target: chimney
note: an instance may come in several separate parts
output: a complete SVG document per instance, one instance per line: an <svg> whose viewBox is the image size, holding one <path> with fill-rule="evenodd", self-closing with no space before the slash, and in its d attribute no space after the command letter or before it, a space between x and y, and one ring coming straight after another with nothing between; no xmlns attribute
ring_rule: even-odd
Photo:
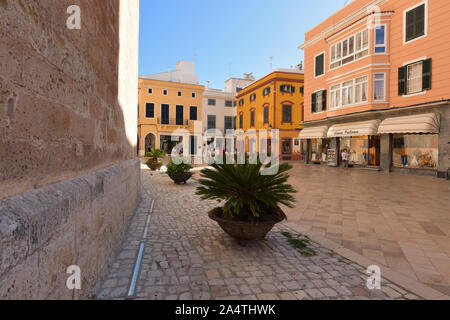
<svg viewBox="0 0 450 320"><path fill-rule="evenodd" d="M210 85L210 81L206 81L206 89L209 89Z"/></svg>

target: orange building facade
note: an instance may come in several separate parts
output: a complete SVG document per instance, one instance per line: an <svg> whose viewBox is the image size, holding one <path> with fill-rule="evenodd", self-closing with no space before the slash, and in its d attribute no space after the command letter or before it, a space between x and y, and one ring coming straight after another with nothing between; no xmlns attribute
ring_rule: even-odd
<svg viewBox="0 0 450 320"><path fill-rule="evenodd" d="M189 149L188 154L196 154L201 142L202 126L202 102L204 86L195 84L139 78L139 85L138 128L139 153L142 157L146 152L156 148L170 154L173 148L178 144L182 143Z"/></svg>
<svg viewBox="0 0 450 320"><path fill-rule="evenodd" d="M298 137L302 127L300 123L303 119L303 94L304 78L303 71L296 69L277 69L246 87L237 94L237 128L236 141L238 150L248 152L279 152L280 160L302 160L301 142ZM272 129L278 129L278 136L272 135Z"/></svg>
<svg viewBox="0 0 450 320"><path fill-rule="evenodd" d="M299 47L305 51L305 105L304 120L300 123L306 127L301 134L305 159L308 163L322 163L335 166L339 165L342 152L346 149L350 154L350 163L356 166L373 167L380 170L413 172L448 177L450 165L450 78L450 18L450 2L438 0L355 0L305 34L305 42Z"/></svg>

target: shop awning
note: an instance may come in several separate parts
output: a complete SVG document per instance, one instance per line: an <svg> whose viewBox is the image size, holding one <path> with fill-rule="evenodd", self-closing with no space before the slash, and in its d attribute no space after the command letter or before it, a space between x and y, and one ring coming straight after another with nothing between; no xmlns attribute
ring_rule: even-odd
<svg viewBox="0 0 450 320"><path fill-rule="evenodd" d="M380 124L381 120L372 120L368 121L358 122L333 125L328 131L328 137L342 137L359 136L363 136L378 135L378 128Z"/></svg>
<svg viewBox="0 0 450 320"><path fill-rule="evenodd" d="M393 118L389 118L383 121L379 127L378 132L379 134L394 133L439 133L440 123L440 118L439 114L435 113L430 113L426 114L421 114L409 116L399 117Z"/></svg>
<svg viewBox="0 0 450 320"><path fill-rule="evenodd" d="M298 137L301 139L319 139L326 138L327 136L328 127L326 126L319 126L317 127L303 128Z"/></svg>

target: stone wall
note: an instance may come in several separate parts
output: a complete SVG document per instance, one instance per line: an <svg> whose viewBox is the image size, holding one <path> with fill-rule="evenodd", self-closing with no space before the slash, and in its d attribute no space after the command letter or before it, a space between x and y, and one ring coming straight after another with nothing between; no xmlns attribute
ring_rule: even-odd
<svg viewBox="0 0 450 320"><path fill-rule="evenodd" d="M53 1L0 0L0 199L52 183L93 171L136 156L136 128L128 134L133 140L127 137L125 125L125 116L137 117L137 99L132 109L128 109L119 102L119 0L63 0ZM67 9L72 3L81 7L81 30L70 30L66 27ZM130 33L131 40L138 37ZM125 2L132 4L138 1ZM135 86L137 94L137 79Z"/></svg>
<svg viewBox="0 0 450 320"><path fill-rule="evenodd" d="M0 300L9 299L55 299L90 298L96 293L98 282L108 268L119 239L123 236L139 200L140 186L140 160L133 159L77 178L66 180L8 198L0 201L0 247L2 248L0 258ZM81 290L70 291L65 284L69 276L66 272L70 265L78 265L81 270Z"/></svg>
<svg viewBox="0 0 450 320"><path fill-rule="evenodd" d="M137 126L139 0L45 0L39 1L17 0L0 0L0 299L67 299L90 298L96 290L97 283L105 272L117 246L139 201L140 185L140 163L136 158ZM70 264L81 267L82 291L71 291L66 288L67 268ZM67 7L78 4L81 9L81 30L70 30L66 27Z"/></svg>

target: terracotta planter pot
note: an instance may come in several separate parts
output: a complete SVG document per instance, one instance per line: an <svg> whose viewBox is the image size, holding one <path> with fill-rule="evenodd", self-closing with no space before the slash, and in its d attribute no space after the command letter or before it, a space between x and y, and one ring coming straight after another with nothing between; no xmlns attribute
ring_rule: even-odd
<svg viewBox="0 0 450 320"><path fill-rule="evenodd" d="M190 172L184 172L186 173L178 174L168 174L170 178L175 182L173 183L179 184L177 183L182 183L186 184L189 179L191 178L194 173Z"/></svg>
<svg viewBox="0 0 450 320"><path fill-rule="evenodd" d="M152 163L148 162L146 163L149 168L153 171L159 170L162 166L163 164L160 162L156 163Z"/></svg>
<svg viewBox="0 0 450 320"><path fill-rule="evenodd" d="M210 219L216 221L223 230L232 237L241 240L249 240L265 238L265 237L272 229L276 224L281 222L285 219L280 218L277 220L260 222L256 224L244 221L239 221L227 220L215 215L217 209L215 209L211 211L210 210L209 215Z"/></svg>

